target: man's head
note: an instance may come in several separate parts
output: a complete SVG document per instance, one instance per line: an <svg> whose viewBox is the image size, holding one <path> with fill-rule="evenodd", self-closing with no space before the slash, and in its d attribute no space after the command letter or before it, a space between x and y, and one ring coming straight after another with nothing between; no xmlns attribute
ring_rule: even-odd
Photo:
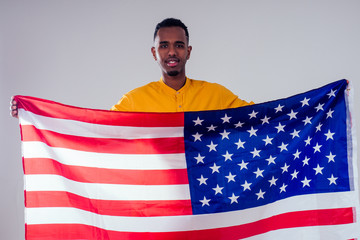
<svg viewBox="0 0 360 240"><path fill-rule="evenodd" d="M164 78L168 76L171 77L185 77L185 65L190 56L192 48L189 44L189 36L187 28L179 19L168 18L157 24L154 34L154 46L151 50L154 58L158 63L162 71L162 74Z"/></svg>

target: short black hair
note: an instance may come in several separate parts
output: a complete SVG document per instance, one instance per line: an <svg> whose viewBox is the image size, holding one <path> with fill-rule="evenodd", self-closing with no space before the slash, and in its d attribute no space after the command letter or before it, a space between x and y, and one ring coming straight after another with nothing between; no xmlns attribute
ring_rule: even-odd
<svg viewBox="0 0 360 240"><path fill-rule="evenodd" d="M157 34L160 28L167 27L182 27L180 28L184 29L186 38L187 38L187 41L189 41L189 35L187 27L181 20L173 18L167 18L165 19L156 25L155 31L154 34L154 41L155 39Z"/></svg>

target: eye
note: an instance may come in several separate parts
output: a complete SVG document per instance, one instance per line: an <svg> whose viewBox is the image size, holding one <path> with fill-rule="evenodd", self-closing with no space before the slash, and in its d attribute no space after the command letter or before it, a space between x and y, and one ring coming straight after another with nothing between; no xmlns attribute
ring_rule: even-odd
<svg viewBox="0 0 360 240"><path fill-rule="evenodd" d="M167 45L165 44L163 44L158 47L160 48L167 48Z"/></svg>
<svg viewBox="0 0 360 240"><path fill-rule="evenodd" d="M179 48L184 48L184 45L182 44L177 44L176 47Z"/></svg>

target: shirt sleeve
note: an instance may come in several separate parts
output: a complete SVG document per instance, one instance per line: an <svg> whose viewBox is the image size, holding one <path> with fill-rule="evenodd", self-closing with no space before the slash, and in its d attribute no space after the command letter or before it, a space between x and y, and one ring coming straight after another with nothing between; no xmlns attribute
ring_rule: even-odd
<svg viewBox="0 0 360 240"><path fill-rule="evenodd" d="M110 110L113 111L132 111L132 107L131 107L132 105L127 95L124 95L118 102L118 103L113 106L112 106Z"/></svg>
<svg viewBox="0 0 360 240"><path fill-rule="evenodd" d="M248 102L239 98L239 97L225 87L219 84L217 84L221 90L222 98L222 107L223 109L230 108L235 108L250 105L254 104L254 102L252 101Z"/></svg>

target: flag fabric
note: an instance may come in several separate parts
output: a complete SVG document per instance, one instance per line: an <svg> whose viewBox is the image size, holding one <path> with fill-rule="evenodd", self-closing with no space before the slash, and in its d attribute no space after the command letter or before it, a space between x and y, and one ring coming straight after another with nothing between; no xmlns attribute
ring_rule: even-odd
<svg viewBox="0 0 360 240"><path fill-rule="evenodd" d="M21 133L25 186L25 210L26 240L62 239L288 239L291 233L291 239L355 239L360 237L359 213L359 199L355 138L351 112L351 93L346 80L341 80L319 88L287 98L239 108L222 110L178 113L144 113L118 112L80 108L33 97L17 96Z"/></svg>

